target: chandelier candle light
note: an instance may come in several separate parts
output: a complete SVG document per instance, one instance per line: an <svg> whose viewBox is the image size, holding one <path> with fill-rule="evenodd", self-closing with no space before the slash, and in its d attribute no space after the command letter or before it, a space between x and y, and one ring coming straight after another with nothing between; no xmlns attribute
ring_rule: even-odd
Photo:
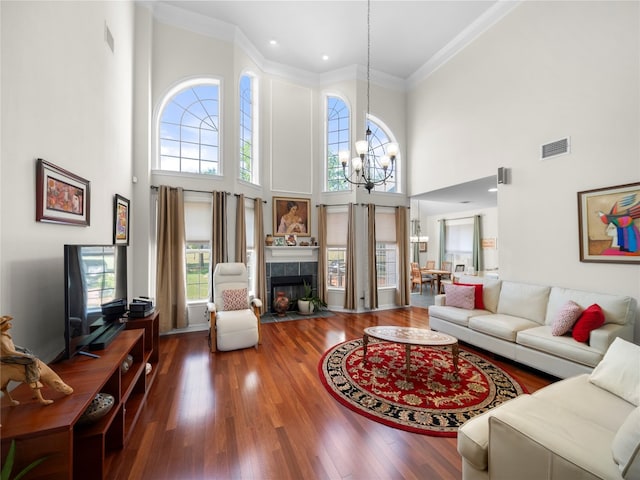
<svg viewBox="0 0 640 480"><path fill-rule="evenodd" d="M377 185L385 184L387 179L393 176L394 163L399 151L398 143L388 143L386 147L386 154L378 158L371 144L371 137L372 133L369 127L367 126L365 140L356 141L355 145L358 156L352 159L352 172L348 173L347 169L350 151L339 151L339 158L343 168L344 179L348 182L358 186L363 185L369 193ZM366 119L367 125L369 119L370 99L370 57L371 43L370 0L368 0L367 5L367 114Z"/></svg>

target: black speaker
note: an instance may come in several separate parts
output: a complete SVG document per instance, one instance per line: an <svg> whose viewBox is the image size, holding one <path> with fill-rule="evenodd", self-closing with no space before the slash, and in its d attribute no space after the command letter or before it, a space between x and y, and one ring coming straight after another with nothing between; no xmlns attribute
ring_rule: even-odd
<svg viewBox="0 0 640 480"><path fill-rule="evenodd" d="M497 183L500 184L508 184L508 172L507 168L503 167L499 167L498 170L497 179Z"/></svg>

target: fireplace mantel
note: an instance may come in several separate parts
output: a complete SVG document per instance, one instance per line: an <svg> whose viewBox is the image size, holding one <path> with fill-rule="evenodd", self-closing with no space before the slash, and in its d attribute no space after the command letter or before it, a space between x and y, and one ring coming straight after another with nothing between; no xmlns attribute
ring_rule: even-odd
<svg viewBox="0 0 640 480"><path fill-rule="evenodd" d="M281 262L292 261L317 261L317 256L318 246L265 246L266 262L275 261Z"/></svg>

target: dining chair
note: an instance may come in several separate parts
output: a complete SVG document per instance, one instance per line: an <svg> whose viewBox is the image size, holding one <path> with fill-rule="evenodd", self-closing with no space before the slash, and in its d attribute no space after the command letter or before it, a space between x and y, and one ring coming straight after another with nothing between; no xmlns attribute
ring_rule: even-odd
<svg viewBox="0 0 640 480"><path fill-rule="evenodd" d="M411 262L411 271L412 291L418 284L420 288L420 293L421 295L423 290L422 285L428 282L433 290L433 278L429 275L423 274L420 270L418 262Z"/></svg>

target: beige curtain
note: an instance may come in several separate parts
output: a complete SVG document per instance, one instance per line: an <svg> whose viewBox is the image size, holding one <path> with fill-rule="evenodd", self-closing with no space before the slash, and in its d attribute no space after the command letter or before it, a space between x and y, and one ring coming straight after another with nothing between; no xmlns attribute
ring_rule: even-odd
<svg viewBox="0 0 640 480"><path fill-rule="evenodd" d="M212 207L211 264L211 272L215 271L215 266L219 263L228 261L227 240L227 194L224 192L213 192ZM213 282L211 287L212 297L213 299ZM213 274L210 278L213 280Z"/></svg>
<svg viewBox="0 0 640 480"><path fill-rule="evenodd" d="M396 304L402 306L410 305L410 293L411 293L409 277L409 270L408 225L407 219L409 210L407 207L396 207L396 239L398 247L398 273L399 277L398 286L396 292Z"/></svg>
<svg viewBox="0 0 640 480"><path fill-rule="evenodd" d="M368 204L368 242L368 286L369 308L374 309L378 308L378 294L377 273L376 250L376 246L375 211L376 209L374 204Z"/></svg>
<svg viewBox="0 0 640 480"><path fill-rule="evenodd" d="M246 265L247 261L246 248L247 250L246 237L245 201L244 193L237 195L236 224L235 227L235 261L240 262Z"/></svg>
<svg viewBox="0 0 640 480"><path fill-rule="evenodd" d="M357 267L356 269L356 228L354 203L350 203L348 206L348 220L347 237L346 260L345 287L344 309L356 310L357 305L356 278Z"/></svg>
<svg viewBox="0 0 640 480"><path fill-rule="evenodd" d="M265 255L264 240L263 202L261 198L255 198L254 215L254 234L255 238L254 241L256 256L256 294L257 298L261 299L263 305L261 311L263 314L265 308L267 296Z"/></svg>
<svg viewBox="0 0 640 480"><path fill-rule="evenodd" d="M156 302L160 315L160 332L164 333L176 328L183 328L187 326L186 302L186 279L185 236L184 207L184 194L182 188L173 189L166 186L160 186L158 193L158 216L156 264Z"/></svg>
<svg viewBox="0 0 640 480"><path fill-rule="evenodd" d="M326 205L320 205L318 211L318 256L317 287L318 297L322 300L326 302L328 297L326 276L327 268L327 254L326 250L327 246L327 220Z"/></svg>

